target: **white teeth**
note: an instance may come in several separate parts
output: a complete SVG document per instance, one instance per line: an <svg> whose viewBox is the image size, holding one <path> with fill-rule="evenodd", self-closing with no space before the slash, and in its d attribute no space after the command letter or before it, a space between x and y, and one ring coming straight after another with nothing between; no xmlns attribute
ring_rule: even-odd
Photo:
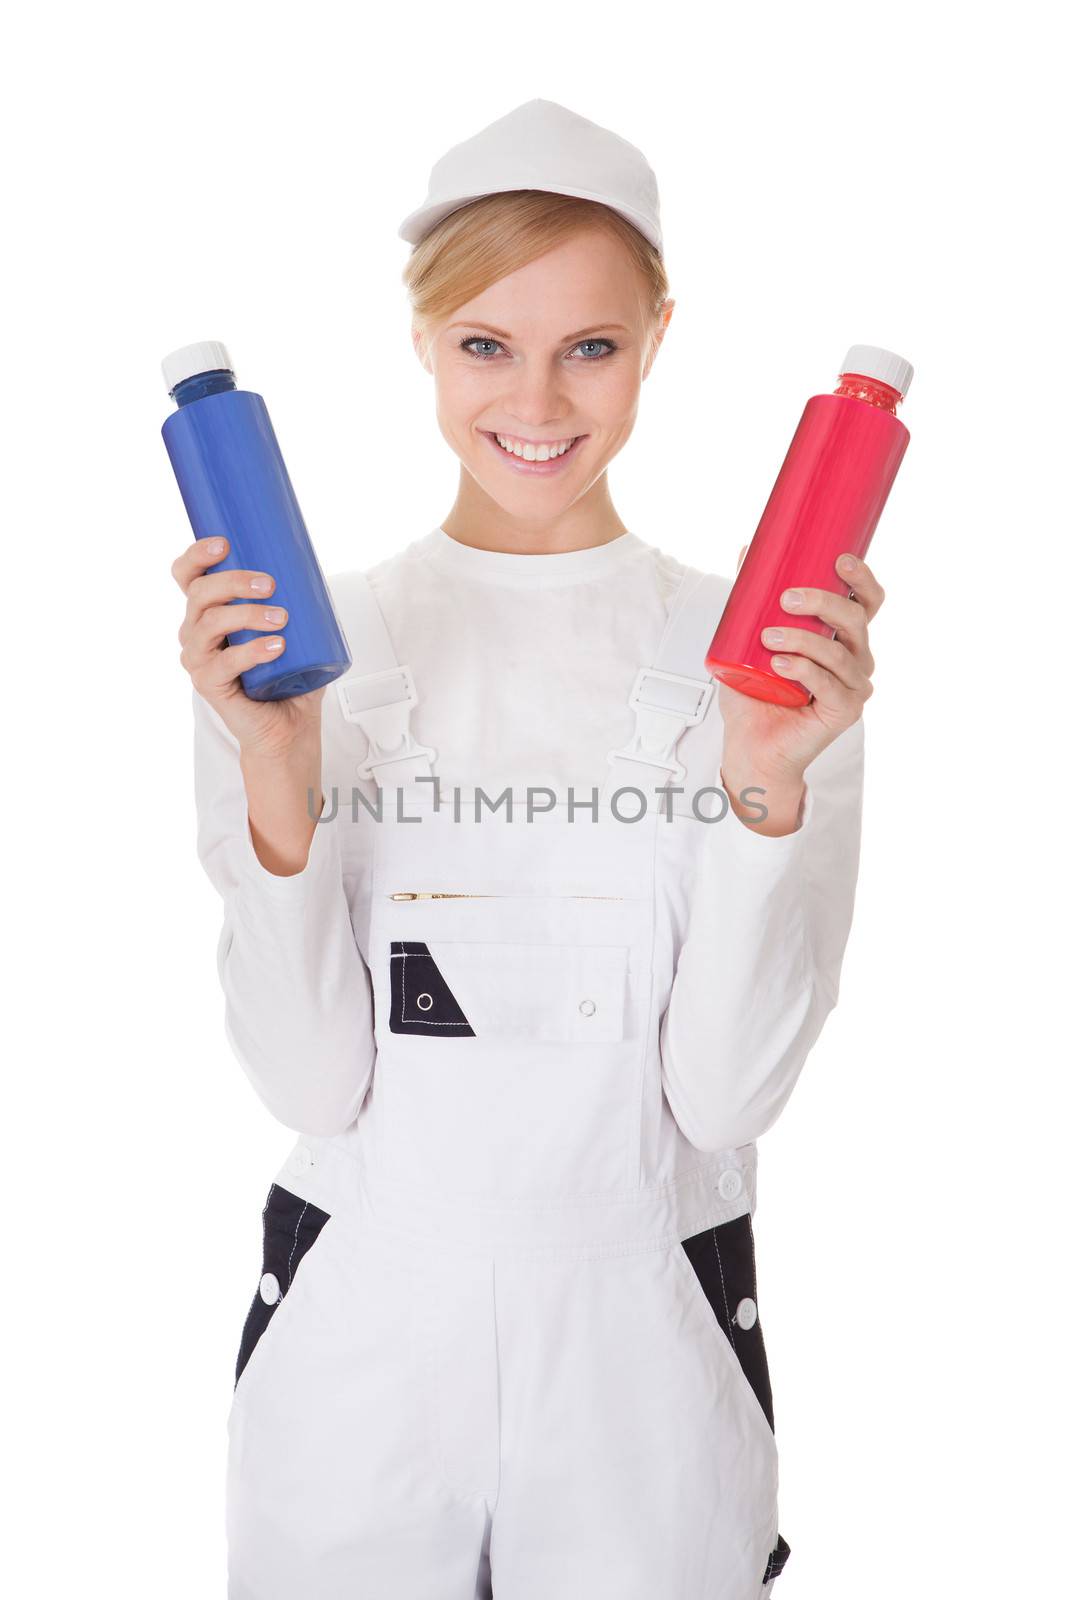
<svg viewBox="0 0 1067 1600"><path fill-rule="evenodd" d="M543 444L536 446L529 443L524 444L507 436L494 435L499 445L509 452L529 461L542 461L553 459L567 451L574 442L574 438L549 445Z"/></svg>

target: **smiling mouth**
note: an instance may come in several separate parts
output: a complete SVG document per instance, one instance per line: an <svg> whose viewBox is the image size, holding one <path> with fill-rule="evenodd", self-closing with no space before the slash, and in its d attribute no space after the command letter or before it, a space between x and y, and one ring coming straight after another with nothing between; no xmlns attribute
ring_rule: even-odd
<svg viewBox="0 0 1067 1600"><path fill-rule="evenodd" d="M578 435L567 438L539 443L504 434L499 434L486 430L477 430L502 454L510 457L517 463L534 466L554 464L570 454L588 436Z"/></svg>

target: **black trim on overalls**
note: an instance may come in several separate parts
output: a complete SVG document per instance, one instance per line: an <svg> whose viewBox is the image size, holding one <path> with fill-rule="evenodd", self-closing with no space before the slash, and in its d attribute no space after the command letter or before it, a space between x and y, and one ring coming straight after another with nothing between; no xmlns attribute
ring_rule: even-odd
<svg viewBox="0 0 1067 1600"><path fill-rule="evenodd" d="M425 942L410 941L390 941L390 962L391 1008L389 1026L391 1032L439 1037L474 1035L474 1031L444 979Z"/></svg>
<svg viewBox="0 0 1067 1600"><path fill-rule="evenodd" d="M260 1278L269 1271L277 1278L280 1290L279 1298L271 1305L264 1301L258 1285L244 1325L236 1366L234 1388L255 1347L292 1284L299 1265L318 1237L330 1214L274 1182L271 1187L263 1211L263 1242Z"/></svg>
<svg viewBox="0 0 1067 1600"><path fill-rule="evenodd" d="M750 1212L681 1241L706 1297L763 1410L770 1428L774 1430L773 1403L766 1351L758 1309L754 1245ZM757 1306L757 1319L751 1328L742 1328L735 1320L737 1306L742 1299L751 1299Z"/></svg>

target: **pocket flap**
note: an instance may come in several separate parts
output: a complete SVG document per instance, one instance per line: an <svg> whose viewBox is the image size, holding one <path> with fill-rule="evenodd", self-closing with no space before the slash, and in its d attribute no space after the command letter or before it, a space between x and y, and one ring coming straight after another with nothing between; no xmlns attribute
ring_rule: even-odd
<svg viewBox="0 0 1067 1600"><path fill-rule="evenodd" d="M477 1036L521 1038L570 1043L612 1043L625 1038L627 945L532 944L433 940L429 945L450 989Z"/></svg>

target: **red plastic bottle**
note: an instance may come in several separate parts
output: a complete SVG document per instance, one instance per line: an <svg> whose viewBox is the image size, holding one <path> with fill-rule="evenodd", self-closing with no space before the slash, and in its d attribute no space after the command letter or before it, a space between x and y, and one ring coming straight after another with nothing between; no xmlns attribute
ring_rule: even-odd
<svg viewBox="0 0 1067 1600"><path fill-rule="evenodd" d="M894 412L910 386L914 368L904 358L874 346L853 346L846 355L835 392L811 397L805 408L759 524L731 590L704 662L711 675L744 694L785 706L805 706L813 697L804 686L775 672L769 661L775 651L762 644L762 629L773 625L799 627L833 638L835 630L816 616L787 612L780 604L781 593L790 586L817 587L847 596L850 587L837 572L834 561L845 551L864 559L910 438L910 433Z"/></svg>

